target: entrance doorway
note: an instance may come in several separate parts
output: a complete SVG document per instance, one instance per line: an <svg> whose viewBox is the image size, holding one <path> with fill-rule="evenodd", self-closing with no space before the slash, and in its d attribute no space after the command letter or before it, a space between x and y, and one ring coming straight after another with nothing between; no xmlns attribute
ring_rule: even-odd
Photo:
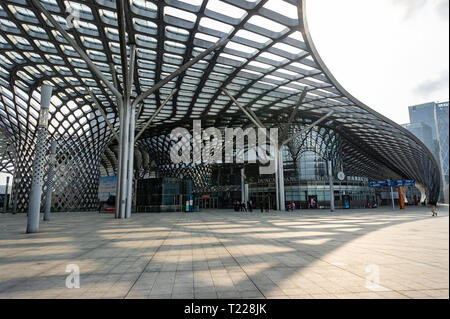
<svg viewBox="0 0 450 319"><path fill-rule="evenodd" d="M200 209L218 209L218 198L208 197L210 198L198 198L197 200L197 204Z"/></svg>
<svg viewBox="0 0 450 319"><path fill-rule="evenodd" d="M253 206L253 209L261 209L262 206L264 210L272 210L276 209L275 194L273 193L255 192L251 192L249 198L252 202Z"/></svg>

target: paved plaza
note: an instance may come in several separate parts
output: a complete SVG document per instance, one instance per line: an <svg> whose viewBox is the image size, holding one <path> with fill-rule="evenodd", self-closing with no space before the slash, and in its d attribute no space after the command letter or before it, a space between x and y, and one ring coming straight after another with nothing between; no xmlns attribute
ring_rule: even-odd
<svg viewBox="0 0 450 319"><path fill-rule="evenodd" d="M239 213L223 210L186 214L182 213L134 214L130 220L115 220L112 214L84 213L54 213L50 222L41 222L40 233L25 234L26 215L0 214L0 298L194 298L198 299L225 298L449 298L449 217L448 206L438 206L438 217L432 217L427 208L408 207L406 211L393 211L387 208L330 212L323 210L288 213ZM66 280L74 266L78 266L80 273L80 288L66 289Z"/></svg>

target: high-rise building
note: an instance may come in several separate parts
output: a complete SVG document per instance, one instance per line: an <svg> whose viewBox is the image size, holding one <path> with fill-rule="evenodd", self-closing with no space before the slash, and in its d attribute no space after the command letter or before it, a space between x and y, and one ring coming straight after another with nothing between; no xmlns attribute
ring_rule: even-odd
<svg viewBox="0 0 450 319"><path fill-rule="evenodd" d="M419 123L410 123L402 125L404 127L412 133L422 141L430 150L430 152L434 150L430 147L433 146L433 139L432 130L430 126L425 123L421 122Z"/></svg>
<svg viewBox="0 0 450 319"><path fill-rule="evenodd" d="M410 123L414 124L415 123L424 123L428 125L432 130L432 137L435 141L437 138L435 119L435 112L434 112L436 104L434 101L429 103L425 103L419 105L409 106Z"/></svg>
<svg viewBox="0 0 450 319"><path fill-rule="evenodd" d="M441 171L444 187L443 186L444 198L445 202L449 203L449 102L445 102L436 104L435 111L435 120L436 126L437 138L439 145L439 155L440 159Z"/></svg>
<svg viewBox="0 0 450 319"><path fill-rule="evenodd" d="M409 107L410 123L403 125L406 128L416 136L427 146L434 156L439 165L441 174L441 193L440 200L447 202L449 201L449 102L437 103L436 101L422 104Z"/></svg>

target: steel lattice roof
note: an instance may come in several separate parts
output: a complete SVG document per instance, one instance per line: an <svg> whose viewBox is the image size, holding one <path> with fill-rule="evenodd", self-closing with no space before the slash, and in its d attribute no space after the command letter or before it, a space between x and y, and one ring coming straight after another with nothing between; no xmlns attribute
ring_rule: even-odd
<svg viewBox="0 0 450 319"><path fill-rule="evenodd" d="M210 54L159 90L145 99L138 115L137 126L138 131L175 88L179 89L142 138L168 134L175 126L190 126L193 119L202 119L202 125L219 127L245 125L250 122L221 90L227 88L242 105L253 110L266 125L275 125L290 113L303 90L309 91L295 121L299 124L311 122L333 109L335 113L323 126L338 132L343 138L344 157L359 173L379 171L378 176L367 174L374 178L403 178L414 179L427 188L430 198L438 198L440 179L436 163L428 149L408 131L358 101L342 88L325 66L314 46L306 22L305 0L162 0L158 1L124 0L127 44L135 44L137 48L137 65L134 77L133 96L138 96L194 57L224 38L232 39L229 43ZM115 129L119 126L114 95L98 78L44 15L40 13L31 0L9 0L0 2L0 130L5 131L23 160L30 160L39 112L39 87L43 82L55 86L49 130L53 137L80 145L93 142L97 149L91 151L92 157L100 158L114 139L103 117L94 107L87 90L91 88ZM108 79L119 88L123 79L117 1L107 0L38 0L70 35Z"/></svg>

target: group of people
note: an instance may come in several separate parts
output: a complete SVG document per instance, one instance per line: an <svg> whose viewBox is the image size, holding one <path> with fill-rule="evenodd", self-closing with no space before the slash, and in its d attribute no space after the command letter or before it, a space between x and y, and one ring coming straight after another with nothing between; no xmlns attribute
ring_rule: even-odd
<svg viewBox="0 0 450 319"><path fill-rule="evenodd" d="M238 200L236 200L234 204L234 211L239 212L252 212L254 207L252 200L250 200L246 202L242 202ZM264 209L267 213L270 209L270 200L271 199L267 198L261 202L259 206L260 206L261 212L264 212ZM292 201L292 202L288 204L286 208L287 208L288 211L295 211L296 207L295 202Z"/></svg>
<svg viewBox="0 0 450 319"><path fill-rule="evenodd" d="M252 200L246 201L248 202L244 202L240 203L242 202L238 200L234 203L234 210L237 212L252 212L254 207L253 204ZM261 207L261 212L263 212L265 207L266 212L269 211L269 203L270 199L266 199L261 202L260 209ZM296 210L296 206L294 201L291 201L290 203L286 205L286 209L289 211L294 211ZM437 216L437 213L436 208L437 202L430 203L432 216ZM370 208L377 208L377 204L374 200L371 204L369 201L368 206ZM316 202L314 198L312 198L310 204L313 209L316 204Z"/></svg>
<svg viewBox="0 0 450 319"><path fill-rule="evenodd" d="M292 201L288 204L287 209L289 211L295 211L296 209L296 205L294 201Z"/></svg>
<svg viewBox="0 0 450 319"><path fill-rule="evenodd" d="M234 209L237 213L239 211L244 212L248 212L246 211L252 212L253 210L253 205L252 200L247 201L247 203L243 202L242 203L238 200L239 201L236 201L234 205Z"/></svg>

